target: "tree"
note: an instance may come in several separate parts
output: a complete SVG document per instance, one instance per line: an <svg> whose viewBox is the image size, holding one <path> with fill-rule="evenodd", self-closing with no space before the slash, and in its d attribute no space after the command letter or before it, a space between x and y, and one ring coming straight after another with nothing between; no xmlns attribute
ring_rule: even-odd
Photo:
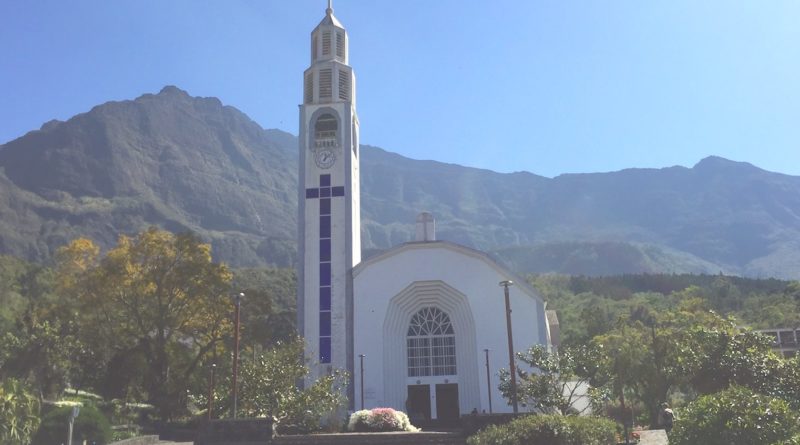
<svg viewBox="0 0 800 445"><path fill-rule="evenodd" d="M592 382L595 387L607 387L605 392L619 400L622 414L627 413L626 402L626 393L636 391L636 386L644 372L643 368L647 366L648 356L646 349L641 346L645 344L644 331L637 326L631 327L620 321L619 326L615 330L603 335L595 337L592 344L599 352L598 372ZM625 435L626 438L628 434L628 423L622 418Z"/></svg>
<svg viewBox="0 0 800 445"><path fill-rule="evenodd" d="M785 401L760 394L743 387L734 386L721 392L701 397L691 403L679 414L675 429L670 436L670 443L678 445L737 445L774 444L788 440L793 436L800 434L800 414L792 410Z"/></svg>
<svg viewBox="0 0 800 445"><path fill-rule="evenodd" d="M274 341L279 340L291 340L296 334L296 276L292 269L249 268L234 270L233 288L245 293L246 297L242 303L242 345L264 347Z"/></svg>
<svg viewBox="0 0 800 445"><path fill-rule="evenodd" d="M241 384L239 392L239 413L243 416L256 417L273 416L280 425L290 425L302 431L311 431L320 429L320 420L334 413L344 402L343 389L346 379L345 373L338 371L321 377L313 383L304 388L299 388L296 383L307 378L309 369L303 362L304 341L300 338L295 338L287 342L279 342L273 347L259 354L255 361L243 360L241 368Z"/></svg>
<svg viewBox="0 0 800 445"><path fill-rule="evenodd" d="M0 377L26 379L31 381L42 398L55 396L65 387L72 375L77 373L74 360L81 349L81 344L75 335L75 329L70 323L58 321L43 321L24 319L19 322L16 330L0 336Z"/></svg>
<svg viewBox="0 0 800 445"><path fill-rule="evenodd" d="M686 380L693 390L702 395L712 394L723 390L733 385L743 386L762 393L769 393L780 386L781 374L786 366L781 358L772 351L769 340L763 335L737 326L734 320L717 317L714 323L695 324L686 330L675 358L682 374L686 375Z"/></svg>
<svg viewBox="0 0 800 445"><path fill-rule="evenodd" d="M190 233L175 235L152 227L133 238L121 235L116 246L100 259L98 247L88 239L78 239L58 251L58 282L60 291L79 302L83 334L96 342L93 347L104 350L104 360L126 351L142 353L146 363L146 370L143 381L150 400L163 418L170 418L185 402L187 381L204 357L222 341L231 328L230 317L232 305L227 295L231 276L226 266L211 262L210 246Z"/></svg>
<svg viewBox="0 0 800 445"><path fill-rule="evenodd" d="M10 445L28 445L40 422L39 415L39 403L37 398L31 394L18 380L8 379L3 381L0 387L0 443Z"/></svg>
<svg viewBox="0 0 800 445"><path fill-rule="evenodd" d="M517 396L519 401L535 408L546 410L555 409L563 415L583 413L590 405L579 407L580 398L586 396L585 391L597 371L596 365L598 361L596 349L583 346L566 346L555 352L550 352L543 346L537 345L525 352L517 354L517 359L526 364L528 368L533 368L532 373L517 365ZM500 371L500 390L508 400L512 400L512 390L508 371L504 369Z"/></svg>

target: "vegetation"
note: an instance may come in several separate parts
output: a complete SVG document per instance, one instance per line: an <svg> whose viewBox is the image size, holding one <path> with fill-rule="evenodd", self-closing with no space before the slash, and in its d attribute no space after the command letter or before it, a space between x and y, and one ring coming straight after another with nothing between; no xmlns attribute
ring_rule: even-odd
<svg viewBox="0 0 800 445"><path fill-rule="evenodd" d="M718 393L701 397L687 406L683 411L674 431L670 436L670 442L679 445L732 445L777 444L784 443L800 433L800 413L791 409L786 401L756 393L746 388L733 386Z"/></svg>
<svg viewBox="0 0 800 445"><path fill-rule="evenodd" d="M17 380L9 379L4 381L0 387L0 443L8 445L27 445L39 425L39 401L22 385Z"/></svg>
<svg viewBox="0 0 800 445"><path fill-rule="evenodd" d="M551 415L537 415L518 418L506 424L491 426L467 439L468 445L524 445L528 444L567 445L616 445L616 426L613 421L596 417L586 417Z"/></svg>
<svg viewBox="0 0 800 445"><path fill-rule="evenodd" d="M73 430L73 443L94 443L98 445L104 445L112 442L113 434L109 422L97 408L90 405L81 407L78 417L74 419ZM40 427L33 440L33 445L50 445L66 442L68 420L72 412L72 407L68 406L54 409L44 416Z"/></svg>
<svg viewBox="0 0 800 445"><path fill-rule="evenodd" d="M420 430L413 426L405 413L391 408L373 408L375 409L357 411L350 415L347 427L348 431L363 432L380 432L399 431L416 432Z"/></svg>
<svg viewBox="0 0 800 445"><path fill-rule="evenodd" d="M580 328L564 332L564 345L557 354L535 349L519 355L518 392L520 398L542 409L556 408L563 413L570 412L562 389L568 379L591 383L594 412L614 417L627 428L637 421L657 429L660 425L660 405L668 400L681 406L699 397L697 406L705 407L702 401L726 396L726 391L751 392L755 400L772 400L795 411L800 407L800 358L785 359L774 352L769 339L743 326L734 309L747 306L748 298L759 298L763 301L779 301L787 307L783 319L790 319L798 313L797 284L770 280L749 280L729 277L685 276L659 276L631 276L611 278L534 277L534 281L558 308L561 319L578 320ZM737 424L734 433L748 438L767 426L758 422ZM753 404L741 407L754 419L767 420ZM583 362L573 360L575 347L588 347L580 356L588 359ZM500 386L510 400L507 377ZM786 440L794 434L791 429L776 440ZM639 419L631 419L631 410L644 413ZM728 316L720 315L711 308L727 311Z"/></svg>
<svg viewBox="0 0 800 445"><path fill-rule="evenodd" d="M89 347L110 359L141 358L141 383L162 417L170 418L186 403L187 381L204 358L221 343L231 327L229 314L231 303L226 293L232 276L226 267L211 262L210 247L191 234L175 235L152 228L134 238L120 237L118 245L102 258L98 258L99 248L88 239L77 239L58 252L58 288L63 295L70 296L81 312L81 329L95 339Z"/></svg>
<svg viewBox="0 0 800 445"><path fill-rule="evenodd" d="M554 410L563 415L584 413L589 407L588 403L579 408L578 403L584 391L597 371L597 364L600 360L597 349L580 346L567 346L551 353L542 345L536 345L525 352L517 354L517 359L528 366L519 368L517 383L517 394L519 403L547 412ZM511 400L512 392L508 370L502 369L500 373L500 390L507 399ZM528 371L524 368L537 370L535 372Z"/></svg>
<svg viewBox="0 0 800 445"><path fill-rule="evenodd" d="M347 375L341 371L335 371L316 380L310 378L309 369L303 362L304 341L298 337L286 342L281 342L257 355L255 361L244 360L241 368L239 398L239 414L244 417L273 417L280 428L289 428L298 432L307 432L320 430L323 426L321 421L334 413L344 405L343 390ZM305 387L300 389L297 385L301 381L305 381Z"/></svg>
<svg viewBox="0 0 800 445"><path fill-rule="evenodd" d="M311 418L331 406L338 393L329 390L341 380L330 376L302 393L292 393L303 366L299 361L299 340L295 340L294 271L274 269L245 269L233 272L211 260L210 247L191 234L175 235L152 228L132 238L121 237L117 245L103 255L91 239L77 239L63 248L52 268L0 256L0 380L7 387L22 381L33 390L30 394L37 407L40 399L84 399L77 387L100 394L90 402L106 409L116 423L137 430L133 423L186 418L205 414L211 363L216 364L218 385L214 417L230 416L230 382L231 368L233 289L247 293L242 302L240 389L242 409L273 413L287 422L312 426ZM284 386L285 393L273 391L268 406L258 406L259 400L250 400L251 387L265 390L266 375L256 366L266 363L275 363L268 368L285 376L272 387ZM36 428L21 424L17 415L10 434L19 435L19 428L31 432ZM27 425L38 423L38 407Z"/></svg>

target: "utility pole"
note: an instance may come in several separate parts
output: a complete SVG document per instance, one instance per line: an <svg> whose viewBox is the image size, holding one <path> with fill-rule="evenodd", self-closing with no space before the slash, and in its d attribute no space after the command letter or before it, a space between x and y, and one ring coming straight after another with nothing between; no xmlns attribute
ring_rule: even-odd
<svg viewBox="0 0 800 445"><path fill-rule="evenodd" d="M207 405L207 420L211 421L212 417L213 406L215 383L215 377L216 363L212 363L211 368L210 380L209 385L209 391Z"/></svg>
<svg viewBox="0 0 800 445"><path fill-rule="evenodd" d="M484 349L485 355L485 362L487 378L487 392L489 404L489 413L491 414L493 413L492 404L491 380L489 360L489 349Z"/></svg>
<svg viewBox="0 0 800 445"><path fill-rule="evenodd" d="M365 354L359 354L360 362L360 399L361 409L364 410L364 360Z"/></svg>
<svg viewBox="0 0 800 445"><path fill-rule="evenodd" d="M71 414L69 418L68 431L68 438L67 445L72 445L73 433L73 428L75 419L79 414L80 410L80 406L73 406Z"/></svg>
<svg viewBox="0 0 800 445"><path fill-rule="evenodd" d="M513 340L511 314L509 291L509 287L515 284L510 280L504 280L499 283L500 286L504 288L507 330L509 357L509 364L511 379L512 399L513 413L518 414L517 388L516 381L516 372L514 356Z"/></svg>
<svg viewBox="0 0 800 445"><path fill-rule="evenodd" d="M233 418L237 419L238 397L238 372L239 352L240 330L240 310L241 300L245 295L241 292L235 296L234 299L235 306L234 319L235 329L234 348L233 371L232 397L233 399Z"/></svg>

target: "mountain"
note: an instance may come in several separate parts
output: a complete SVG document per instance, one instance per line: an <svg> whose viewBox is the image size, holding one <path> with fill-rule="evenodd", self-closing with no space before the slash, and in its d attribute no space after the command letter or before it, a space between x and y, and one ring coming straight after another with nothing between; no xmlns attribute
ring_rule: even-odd
<svg viewBox="0 0 800 445"><path fill-rule="evenodd" d="M524 172L506 174L432 161L413 160L370 146L361 147L362 241L366 255L412 239L415 215L425 209L436 216L438 237L489 251L520 272L555 272L595 275L642 272L728 273L753 276L800 277L800 178L765 171L749 164L709 156L691 168L631 169L618 172L562 175L551 179ZM120 233L133 233L152 223L174 231L193 230L213 244L215 257L236 266L291 265L296 259L297 139L279 130L264 130L237 109L222 104L218 99L193 97L175 87L165 87L158 95L146 94L134 100L106 103L64 122L53 121L0 147L0 252L38 261L49 259L57 247L78 236L88 236L108 247Z"/></svg>

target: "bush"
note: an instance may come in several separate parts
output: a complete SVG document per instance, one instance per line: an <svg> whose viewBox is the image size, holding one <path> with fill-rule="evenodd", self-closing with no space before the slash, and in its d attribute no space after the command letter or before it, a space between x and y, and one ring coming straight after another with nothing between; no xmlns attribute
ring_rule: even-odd
<svg viewBox="0 0 800 445"><path fill-rule="evenodd" d="M744 445L786 443L791 444L792 436L800 434L800 415L790 409L786 401L756 393L742 387L732 387L718 393L701 397L691 403L677 416L675 428L670 436L670 443L677 445Z"/></svg>
<svg viewBox="0 0 800 445"><path fill-rule="evenodd" d="M787 440L781 441L771 445L800 445L800 434L799 434Z"/></svg>
<svg viewBox="0 0 800 445"><path fill-rule="evenodd" d="M361 410L356 412L351 415L347 427L349 431L366 432L404 431L415 432L420 430L411 424L406 414L391 408L375 408L370 410Z"/></svg>
<svg viewBox="0 0 800 445"><path fill-rule="evenodd" d="M112 431L108 421L97 409L91 406L81 407L79 415L75 420L73 430L73 443L81 443L85 440L89 443L94 443L98 445L105 445L113 439ZM58 444L67 442L68 423L73 407L62 407L51 411L43 417L40 427L33 439L33 445L47 445Z"/></svg>
<svg viewBox="0 0 800 445"><path fill-rule="evenodd" d="M10 379L2 382L0 386L0 443L7 445L26 445L39 424L39 403L26 387L16 380Z"/></svg>
<svg viewBox="0 0 800 445"><path fill-rule="evenodd" d="M615 445L616 424L611 420L594 417L583 417L552 415L528 415L514 420L504 425L492 426L468 438L467 445L605 445Z"/></svg>

